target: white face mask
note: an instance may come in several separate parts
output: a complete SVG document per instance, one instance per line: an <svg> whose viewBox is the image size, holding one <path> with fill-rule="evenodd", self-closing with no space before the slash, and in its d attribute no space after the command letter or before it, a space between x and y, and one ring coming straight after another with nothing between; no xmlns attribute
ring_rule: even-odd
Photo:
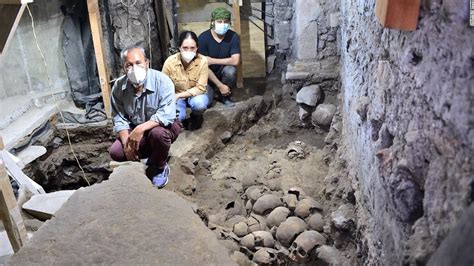
<svg viewBox="0 0 474 266"><path fill-rule="evenodd" d="M196 54L195 52L189 51L181 51L181 58L187 63L188 63L195 58Z"/></svg>
<svg viewBox="0 0 474 266"><path fill-rule="evenodd" d="M143 85L146 78L147 71L146 70L146 69L137 65L135 65L129 69L127 73L127 76L128 78L135 87Z"/></svg>
<svg viewBox="0 0 474 266"><path fill-rule="evenodd" d="M230 28L230 24L228 23L214 23L214 31L219 35L225 35Z"/></svg>

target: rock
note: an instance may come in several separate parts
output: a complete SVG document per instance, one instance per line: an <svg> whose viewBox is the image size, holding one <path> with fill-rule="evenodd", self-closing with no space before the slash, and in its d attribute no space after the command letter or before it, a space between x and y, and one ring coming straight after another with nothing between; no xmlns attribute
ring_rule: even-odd
<svg viewBox="0 0 474 266"><path fill-rule="evenodd" d="M246 189L254 185L258 184L258 179L259 175L258 174L255 170L251 169L248 170L247 173L239 178L242 184L243 189Z"/></svg>
<svg viewBox="0 0 474 266"><path fill-rule="evenodd" d="M346 204L340 206L337 210L332 213L331 214L331 222L333 223L334 227L340 230L348 230L352 229L355 225L355 216L353 206Z"/></svg>
<svg viewBox="0 0 474 266"><path fill-rule="evenodd" d="M339 26L340 22L340 12L334 12L336 13L331 13L329 17L329 23L330 27L335 27Z"/></svg>
<svg viewBox="0 0 474 266"><path fill-rule="evenodd" d="M332 104L320 104L322 105L318 105L312 115L312 121L313 125L318 126L326 127L330 125L333 117L336 111L336 106Z"/></svg>
<svg viewBox="0 0 474 266"><path fill-rule="evenodd" d="M233 228L233 232L238 236L240 237L244 236L248 234L248 225L244 222L240 222L236 224L235 224Z"/></svg>
<svg viewBox="0 0 474 266"><path fill-rule="evenodd" d="M300 104L299 109L299 117L300 121L304 121L308 119L310 116L312 112L311 108L305 107L307 106L301 106Z"/></svg>
<svg viewBox="0 0 474 266"><path fill-rule="evenodd" d="M319 85L309 85L311 86L306 86L300 89L296 96L296 101L299 105L304 104L311 107L316 107L317 102L320 100L321 96L321 91Z"/></svg>
<svg viewBox="0 0 474 266"><path fill-rule="evenodd" d="M275 208L279 206L284 205L283 204L280 198L272 194L266 194L261 197L257 200L253 206L253 211L257 214L263 215L269 212Z"/></svg>
<svg viewBox="0 0 474 266"><path fill-rule="evenodd" d="M273 71L275 63L276 57L276 55L272 54L267 57L267 67L266 72L269 74Z"/></svg>
<svg viewBox="0 0 474 266"><path fill-rule="evenodd" d="M333 247L325 245L322 245L316 249L316 251L318 258L329 265L344 265L344 260L340 251Z"/></svg>
<svg viewBox="0 0 474 266"><path fill-rule="evenodd" d="M246 190L245 194L249 200L253 203L257 201L259 198L265 194L266 194L270 193L270 189L265 186L251 186Z"/></svg>
<svg viewBox="0 0 474 266"><path fill-rule="evenodd" d="M251 262L245 254L239 251L234 251L234 253L230 256L232 260L238 264L240 266L251 266Z"/></svg>
<svg viewBox="0 0 474 266"><path fill-rule="evenodd" d="M321 214L317 213L316 213L309 216L306 221L308 225L309 228L315 230L319 232L323 232L324 230L325 221L323 219Z"/></svg>
<svg viewBox="0 0 474 266"><path fill-rule="evenodd" d="M357 113L360 117L362 121L365 121L367 117L368 107L370 103L370 98L369 98L366 96L362 96L356 100L355 107Z"/></svg>
<svg viewBox="0 0 474 266"><path fill-rule="evenodd" d="M199 165L205 169L209 170L211 167L211 162L208 160L201 160L200 162L199 160Z"/></svg>
<svg viewBox="0 0 474 266"><path fill-rule="evenodd" d="M23 210L24 210L36 218L43 221L52 218L54 215L71 196L76 190L64 190L51 193L34 195L30 200L23 204Z"/></svg>
<svg viewBox="0 0 474 266"><path fill-rule="evenodd" d="M225 144L229 142L232 137L232 133L230 131L227 131L223 132L220 136L220 138L222 142L223 143Z"/></svg>

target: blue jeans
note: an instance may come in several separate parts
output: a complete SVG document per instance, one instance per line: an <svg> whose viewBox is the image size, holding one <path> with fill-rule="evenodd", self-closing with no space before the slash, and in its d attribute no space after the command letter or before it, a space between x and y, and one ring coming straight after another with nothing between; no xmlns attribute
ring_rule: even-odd
<svg viewBox="0 0 474 266"><path fill-rule="evenodd" d="M206 94L201 94L203 95L200 95L189 97L185 99L180 98L177 102L176 107L178 112L179 110L178 119L181 123L186 117L186 107L189 105L192 111L192 116L193 114L197 115L201 115L207 108L209 103L208 98Z"/></svg>
<svg viewBox="0 0 474 266"><path fill-rule="evenodd" d="M218 72L216 73L215 74L218 79L223 83L229 87L231 91L236 87L237 73L237 67L233 66L225 66L221 68L220 68ZM219 97L221 100L222 98L222 94L221 96L220 92L216 86L209 80L207 87L207 94L209 101L209 105L211 105L213 101L214 95L216 92Z"/></svg>

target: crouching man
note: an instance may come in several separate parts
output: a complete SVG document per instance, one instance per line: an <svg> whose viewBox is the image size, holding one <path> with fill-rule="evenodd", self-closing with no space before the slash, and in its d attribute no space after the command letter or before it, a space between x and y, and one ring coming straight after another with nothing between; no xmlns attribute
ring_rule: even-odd
<svg viewBox="0 0 474 266"><path fill-rule="evenodd" d="M110 149L111 158L116 161L137 161L143 158L148 158L147 163L149 176L156 187L161 188L167 184L170 170L167 160L170 146L177 138L181 129L179 124L176 120L175 90L172 81L164 74L148 67L149 63L145 56L144 48L139 47L131 47L122 51L121 56L124 70L126 74L118 79L112 88L111 103L114 130L119 136Z"/></svg>

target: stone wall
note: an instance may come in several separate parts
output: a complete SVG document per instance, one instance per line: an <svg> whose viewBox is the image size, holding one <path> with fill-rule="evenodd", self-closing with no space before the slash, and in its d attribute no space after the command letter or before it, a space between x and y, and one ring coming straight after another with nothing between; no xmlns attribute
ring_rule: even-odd
<svg viewBox="0 0 474 266"><path fill-rule="evenodd" d="M113 0L108 0L103 2L109 6L102 6L102 12L107 11L110 19L110 28L104 28L104 34L108 37L112 34L113 44L107 48L113 50L106 53L109 55L115 55L115 67L110 71L114 74L120 75L121 71L121 61L119 56L122 49L137 45L145 49L147 56L150 60L150 67L161 70L163 59L163 54L160 48L160 42L155 11L154 10L154 1L140 0L133 1ZM112 64L109 61L109 66Z"/></svg>
<svg viewBox="0 0 474 266"><path fill-rule="evenodd" d="M423 1L417 31L407 32L382 28L374 14L375 0L359 1L341 1L342 26L341 69L343 100L344 138L348 164L357 191L359 227L364 237L362 242L366 252L365 263L396 265L403 263L424 263L457 222L462 213L473 201L473 172L472 159L474 147L473 107L474 69L474 56L473 52L474 28L468 26L469 2L461 0L445 1L437 0Z"/></svg>

